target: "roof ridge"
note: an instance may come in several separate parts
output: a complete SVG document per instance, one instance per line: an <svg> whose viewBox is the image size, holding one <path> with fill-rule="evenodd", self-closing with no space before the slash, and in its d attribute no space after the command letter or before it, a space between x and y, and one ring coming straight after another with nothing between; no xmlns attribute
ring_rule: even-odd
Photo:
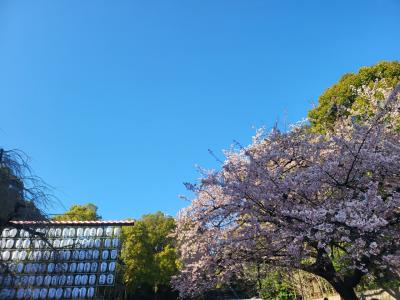
<svg viewBox="0 0 400 300"><path fill-rule="evenodd" d="M134 225L134 221L132 220L106 220L78 221L69 221L71 220L63 221L56 221L52 220L46 221L33 221L25 220L23 221L10 221L11 224L20 225L104 225L125 226L130 226Z"/></svg>

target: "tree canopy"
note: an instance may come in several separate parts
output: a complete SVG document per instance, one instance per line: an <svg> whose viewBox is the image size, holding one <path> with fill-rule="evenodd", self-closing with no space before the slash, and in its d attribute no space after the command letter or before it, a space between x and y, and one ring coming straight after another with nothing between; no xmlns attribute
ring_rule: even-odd
<svg viewBox="0 0 400 300"><path fill-rule="evenodd" d="M61 215L55 216L52 220L59 221L85 221L100 220L101 218L102 217L97 214L98 207L94 204L88 203L89 204L81 205L72 205L68 211Z"/></svg>
<svg viewBox="0 0 400 300"><path fill-rule="evenodd" d="M400 83L400 62L395 61L391 62L384 61L370 67L363 67L356 74L352 73L345 74L338 82L328 89L319 97L317 106L313 109L309 111L308 116L313 131L323 133L332 129L338 120L351 114L369 114L369 99L359 94L359 89L363 87L371 87L376 86L382 88L393 88Z"/></svg>
<svg viewBox="0 0 400 300"><path fill-rule="evenodd" d="M127 227L123 229L123 244L121 256L124 263L123 281L129 293L135 295L140 295L139 300L149 296L153 299L153 295L160 294L168 294L171 292L170 283L171 277L176 274L178 269L177 254L175 246L175 239L170 236L175 228L175 219L160 212L155 213L142 216L139 220L135 221L135 225L131 227ZM161 299L166 299L168 295L164 295Z"/></svg>
<svg viewBox="0 0 400 300"><path fill-rule="evenodd" d="M192 296L242 275L244 265L261 262L278 267L299 269L325 278L345 300L357 299L354 289L365 276L400 276L400 133L392 129L400 110L399 87L391 91L377 87L384 98L377 97L376 91L364 93L368 101L374 104L373 117L366 118L361 122L354 122L353 117L341 118L327 135L312 132L303 126L295 127L291 132L283 133L276 129L266 135L258 133L249 147L228 152L221 170L207 174L198 185L188 185L197 195L190 206L181 212L178 218L176 231L183 267L174 284L183 296Z"/></svg>

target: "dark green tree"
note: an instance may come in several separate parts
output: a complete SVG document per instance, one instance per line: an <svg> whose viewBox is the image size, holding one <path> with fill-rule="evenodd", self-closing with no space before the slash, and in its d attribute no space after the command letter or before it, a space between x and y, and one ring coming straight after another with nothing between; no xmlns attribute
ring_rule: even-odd
<svg viewBox="0 0 400 300"><path fill-rule="evenodd" d="M357 73L351 73L343 75L339 81L328 89L319 97L317 106L308 112L308 116L312 131L325 134L330 131L337 124L339 120L345 117L351 116L352 120L356 122L361 122L366 119L373 118L376 110L371 102L371 97L367 97L359 92L360 88L367 87L377 91L372 98L384 98L379 93L379 88L392 90L394 94L399 92L400 84L400 61L382 61L372 66L360 68ZM392 274L383 272L382 277L378 278L371 276L362 280L359 289L361 290L382 288L397 299L399 291L398 288L399 280ZM388 119L396 131L400 131L400 120L398 116L393 119ZM399 96L396 101L400 101ZM340 253L336 256L340 258Z"/></svg>
<svg viewBox="0 0 400 300"><path fill-rule="evenodd" d="M98 207L94 204L88 203L89 204L81 205L72 205L68 211L61 215L59 215L53 218L53 220L58 221L85 221L100 220L101 218L102 217L97 214Z"/></svg>
<svg viewBox="0 0 400 300"><path fill-rule="evenodd" d="M370 67L363 67L359 69L358 73L349 73L344 75L338 82L328 89L319 97L317 106L313 109L309 111L308 116L311 125L311 129L316 132L324 133L330 130L335 124L337 120L349 114L349 109L358 114L368 114L369 110L369 104L366 99L358 94L356 90L364 86L371 86L376 85L379 87L393 88L400 83L400 62L396 61L390 62L384 61Z"/></svg>
<svg viewBox="0 0 400 300"><path fill-rule="evenodd" d="M123 281L130 298L139 299L175 299L176 295L171 289L170 283L171 277L177 273L178 269L177 251L175 247L175 240L171 235L175 227L175 221L173 217L168 216L161 212L155 212L157 213L144 215L140 219L136 221L134 226L123 228L123 234L122 259L124 264L123 271Z"/></svg>

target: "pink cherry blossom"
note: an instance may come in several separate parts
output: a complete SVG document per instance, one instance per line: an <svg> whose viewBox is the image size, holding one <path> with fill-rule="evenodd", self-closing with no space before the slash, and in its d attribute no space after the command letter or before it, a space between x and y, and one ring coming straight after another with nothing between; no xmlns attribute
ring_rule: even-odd
<svg viewBox="0 0 400 300"><path fill-rule="evenodd" d="M399 87L393 91L381 90L385 100L376 99L376 93L366 88L361 92L371 100L375 116L356 122L351 118L340 121L333 132L323 135L311 133L304 124L295 127L289 132L281 132L276 129L266 135L258 131L251 145L242 149L226 151L226 159L219 171L207 173L197 185L187 185L196 195L190 206L180 212L176 231L183 267L180 274L172 281L182 297L197 295L220 284L241 276L244 267L248 264L263 262L274 266L300 269L325 278L346 299L357 299L353 289L366 274L379 274L383 268L394 274L398 274L400 262L400 134L394 128L400 117ZM336 263L345 266L339 269L333 263L334 258Z"/></svg>

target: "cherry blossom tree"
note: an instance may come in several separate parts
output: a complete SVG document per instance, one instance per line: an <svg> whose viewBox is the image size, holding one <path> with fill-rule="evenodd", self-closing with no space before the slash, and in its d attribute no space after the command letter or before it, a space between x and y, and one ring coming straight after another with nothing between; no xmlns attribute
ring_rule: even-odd
<svg viewBox="0 0 400 300"><path fill-rule="evenodd" d="M183 268L173 283L183 297L196 295L239 276L248 263L263 262L277 267L292 268L306 271L326 279L345 300L358 299L354 290L364 276L399 276L400 264L400 133L396 129L400 115L399 87L393 90L378 90L364 87L358 91L371 99L371 109L375 110L372 118L347 118L338 123L333 131L325 135L310 132L305 125L296 126L289 132L281 132L275 129L267 135L259 131L248 147L226 151L226 158L220 170L206 172L198 184L187 184L196 195L190 206L179 213L176 234L179 244Z"/></svg>

